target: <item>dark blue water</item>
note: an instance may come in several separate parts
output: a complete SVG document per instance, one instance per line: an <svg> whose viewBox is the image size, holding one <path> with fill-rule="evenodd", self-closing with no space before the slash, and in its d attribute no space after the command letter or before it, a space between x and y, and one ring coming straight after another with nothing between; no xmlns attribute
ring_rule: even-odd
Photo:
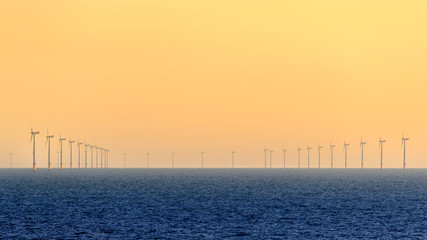
<svg viewBox="0 0 427 240"><path fill-rule="evenodd" d="M116 239L296 239L322 238L326 239L376 238L390 239L394 238L427 239L427 170L326 170L281 170L215 169L209 170L169 169L127 170L113 169L49 171L42 169L34 173L29 169L0 169L0 238L41 239L111 238Z"/></svg>

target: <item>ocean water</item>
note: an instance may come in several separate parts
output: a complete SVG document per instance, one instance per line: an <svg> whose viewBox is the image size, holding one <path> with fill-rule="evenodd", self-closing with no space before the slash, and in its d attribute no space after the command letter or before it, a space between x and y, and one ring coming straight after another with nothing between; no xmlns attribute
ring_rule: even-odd
<svg viewBox="0 0 427 240"><path fill-rule="evenodd" d="M276 239L406 239L427 239L427 170L382 170L366 169L362 170L316 169L78 169L59 171L55 169L49 172L43 168L34 173L29 169L0 169L0 239L80 239L84 238L103 239Z"/></svg>

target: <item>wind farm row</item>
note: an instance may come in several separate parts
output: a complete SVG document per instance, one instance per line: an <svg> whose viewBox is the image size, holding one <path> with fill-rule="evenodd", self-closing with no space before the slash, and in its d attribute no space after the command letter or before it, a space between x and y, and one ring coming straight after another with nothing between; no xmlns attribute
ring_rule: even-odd
<svg viewBox="0 0 427 240"><path fill-rule="evenodd" d="M110 150L100 146L89 144L85 142L75 141L70 138L68 139L69 147L69 169L73 169L73 144L76 143L77 147L78 164L76 168L88 168L88 147L90 150L90 168L108 168L109 162L109 152ZM317 147L318 158L317 156L317 164L311 164L310 153L313 148L308 144L304 149L298 146L297 150L297 168L306 168L301 165L301 152L305 150L307 154L307 168L321 168L321 151L325 147L319 144ZM36 136L41 132L31 129L30 135L31 133L30 143L33 143L33 171L35 172L37 168L36 159ZM49 134L48 130L46 136L47 154L47 167L49 171L52 169L51 158L51 141L55 136ZM264 168L272 168L273 160L273 150L270 148L264 148ZM63 142L67 140L60 135L58 141L58 145L59 149L58 154L58 167L62 171L64 167L63 160ZM383 145L386 143L385 139L379 138L378 143L378 148L380 152L379 167L383 170ZM401 147L403 150L403 170L406 170L406 143L409 139L409 138L402 136L401 141ZM361 138L359 145L360 149L360 168L364 169L364 146L368 143ZM348 169L348 160L347 155L350 144L344 140L343 146L344 158L344 168ZM337 147L332 142L329 144L330 162L330 168L334 168L334 149ZM286 154L289 150L283 147L283 168L287 168L287 163ZM237 152L233 150L231 153L231 168L235 168L235 155ZM205 152L201 150L201 168L205 168ZM146 153L146 168L150 168L150 153ZM176 153L172 151L171 168L175 168L175 157ZM84 161L81 160L81 146L84 146ZM123 153L123 167L126 168L126 153ZM12 153L10 153L10 164L12 167ZM268 162L268 156L269 158L269 165Z"/></svg>
<svg viewBox="0 0 427 240"><path fill-rule="evenodd" d="M69 155L70 153L69 162L69 169L73 169L73 144L76 143L78 151L78 168L88 168L88 146L90 149L91 158L90 161L90 167L93 168L94 166L94 148L95 150L95 168L98 168L98 151L100 156L100 168L108 168L108 157L109 149L104 148L100 146L94 145L89 144L85 142L75 141L70 138L68 139L69 147ZM33 171L35 172L37 168L36 165L36 146L35 142L36 140L36 136L41 132L31 129L30 135L31 133L30 143L33 142ZM47 129L46 139L46 143L48 150L47 154L48 170L50 171L52 167L51 160L51 141L54 137L54 135L50 135ZM58 140L59 148L59 159L58 168L63 171L63 141L66 141L66 138L62 138L61 133ZM81 157L81 148L82 144L85 148L84 154L84 165L82 164ZM10 165L12 165L12 152L10 155Z"/></svg>

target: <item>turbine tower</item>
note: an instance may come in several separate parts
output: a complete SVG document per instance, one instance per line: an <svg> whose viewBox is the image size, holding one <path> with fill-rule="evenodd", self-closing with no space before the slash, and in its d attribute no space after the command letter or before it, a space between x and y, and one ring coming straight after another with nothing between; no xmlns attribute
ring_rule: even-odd
<svg viewBox="0 0 427 240"><path fill-rule="evenodd" d="M347 153L349 144L344 141L344 145L345 159L345 167L347 170Z"/></svg>
<svg viewBox="0 0 427 240"><path fill-rule="evenodd" d="M267 153L269 150L265 148L264 148L265 162L265 169L267 165Z"/></svg>
<svg viewBox="0 0 427 240"><path fill-rule="evenodd" d="M149 168L150 154L151 153L147 152L147 161L146 159L147 163L147 168Z"/></svg>
<svg viewBox="0 0 427 240"><path fill-rule="evenodd" d="M91 145L85 143L84 145L85 147L85 168L87 168L87 147Z"/></svg>
<svg viewBox="0 0 427 240"><path fill-rule="evenodd" d="M234 168L234 157L235 151L232 151L232 168Z"/></svg>
<svg viewBox="0 0 427 240"><path fill-rule="evenodd" d="M284 169L286 167L285 162L286 164L286 153L287 151L284 147L283 149L283 154L284 160L283 158L284 165Z"/></svg>
<svg viewBox="0 0 427 240"><path fill-rule="evenodd" d="M172 153L172 168L174 168L175 154L177 153L173 152Z"/></svg>
<svg viewBox="0 0 427 240"><path fill-rule="evenodd" d="M300 168L300 153L302 149L302 148L299 147L297 148L298 152L298 168Z"/></svg>
<svg viewBox="0 0 427 240"><path fill-rule="evenodd" d="M33 131L33 129L31 129L30 135L31 133L30 144L32 140L33 144L33 172L37 171L36 170L35 152L35 135L39 134L39 132L37 131Z"/></svg>
<svg viewBox="0 0 427 240"><path fill-rule="evenodd" d="M94 145L90 145L91 153L91 168L93 168L93 149L95 146Z"/></svg>
<svg viewBox="0 0 427 240"><path fill-rule="evenodd" d="M406 141L410 140L408 139L410 138L405 138L402 134L402 144L401 144L403 147L403 170L406 170Z"/></svg>
<svg viewBox="0 0 427 240"><path fill-rule="evenodd" d="M99 147L97 146L95 146L96 152L96 168L98 168L98 153Z"/></svg>
<svg viewBox="0 0 427 240"><path fill-rule="evenodd" d="M318 168L320 168L320 161L321 153L320 155L321 151L321 148L323 148L323 146L318 145Z"/></svg>
<svg viewBox="0 0 427 240"><path fill-rule="evenodd" d="M332 144L332 141L330 145L331 157L331 168L333 168L333 148L334 150L335 145Z"/></svg>
<svg viewBox="0 0 427 240"><path fill-rule="evenodd" d="M361 137L360 145L361 147L361 169L363 169L364 165L364 160L363 155L364 157L363 153L364 155L364 146L366 143L366 141L365 143Z"/></svg>
<svg viewBox="0 0 427 240"><path fill-rule="evenodd" d="M269 151L270 153L270 168L272 168L272 154L274 151L270 149Z"/></svg>
<svg viewBox="0 0 427 240"><path fill-rule="evenodd" d="M204 167L204 153L206 153L202 151L201 154L201 158L202 162L201 160L202 166L203 169Z"/></svg>
<svg viewBox="0 0 427 240"><path fill-rule="evenodd" d="M100 151L100 168L103 168L103 153L104 149L100 147L99 149Z"/></svg>
<svg viewBox="0 0 427 240"><path fill-rule="evenodd" d="M311 148L308 144L307 146L308 156L308 169L310 166L310 151L312 148L312 146Z"/></svg>
<svg viewBox="0 0 427 240"><path fill-rule="evenodd" d="M70 169L72 169L72 144L76 141L71 140L71 137L69 141L70 147Z"/></svg>
<svg viewBox="0 0 427 240"><path fill-rule="evenodd" d="M77 143L78 149L78 167L80 170L81 167L81 163L80 156L81 152L80 149L80 145L84 144L83 143L78 141Z"/></svg>
<svg viewBox="0 0 427 240"><path fill-rule="evenodd" d="M63 162L62 158L63 154L62 148L63 150L63 143L61 143L67 139L61 137L61 133L60 135L59 141L60 145L60 170L64 169L63 168Z"/></svg>
<svg viewBox="0 0 427 240"><path fill-rule="evenodd" d="M383 167L383 143L387 142L385 141L387 140L382 140L380 136L379 140L380 156L380 168L382 171Z"/></svg>
<svg viewBox="0 0 427 240"><path fill-rule="evenodd" d="M109 165L109 157L108 159L109 154L107 153L109 153L109 149L106 149L105 152L106 155L104 156L106 156L105 161L106 165L105 166L107 169Z"/></svg>
<svg viewBox="0 0 427 240"><path fill-rule="evenodd" d="M48 144L48 168L49 172L51 170L51 166L50 153L51 153L50 148L50 141L52 137L53 139L54 135L49 135L48 131L47 130L46 140L46 144Z"/></svg>

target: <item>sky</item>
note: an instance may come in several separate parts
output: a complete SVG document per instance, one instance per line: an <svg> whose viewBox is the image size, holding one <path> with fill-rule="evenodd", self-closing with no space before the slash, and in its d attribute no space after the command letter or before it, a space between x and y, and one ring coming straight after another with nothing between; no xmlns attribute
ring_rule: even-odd
<svg viewBox="0 0 427 240"><path fill-rule="evenodd" d="M335 144L334 167L344 167L343 142L349 142L348 165L352 168L360 168L361 150L359 144L362 136L365 142L365 168L379 168L378 138L384 138L384 168L401 168L403 155L401 144L402 133L411 139L407 142L407 168L427 168L427 110L427 70L427 1L315 0L263 1L241 0L192 1L82 0L47 1L2 0L0 6L0 168L9 167L9 153L13 152L13 167L32 167L32 146L29 133L32 128L41 132L36 139L36 161L39 168L47 168L46 132L56 135L52 142L52 159L56 168L59 135L110 149L110 167L123 167L123 152L127 153L127 167L146 167L146 153L150 152L150 167L171 167L171 152L176 152L175 166L185 168L201 167L201 151L205 152L205 167L222 168L231 166L231 151L235 151L236 167L264 167L264 148L272 149L273 167L283 167L283 148L287 148L286 161L287 167L297 167L297 147L302 146L301 165L307 167L307 145L311 146L311 167L317 167L317 146L322 144L321 167L330 167L329 144ZM63 147L65 167L69 165L69 145Z"/></svg>

